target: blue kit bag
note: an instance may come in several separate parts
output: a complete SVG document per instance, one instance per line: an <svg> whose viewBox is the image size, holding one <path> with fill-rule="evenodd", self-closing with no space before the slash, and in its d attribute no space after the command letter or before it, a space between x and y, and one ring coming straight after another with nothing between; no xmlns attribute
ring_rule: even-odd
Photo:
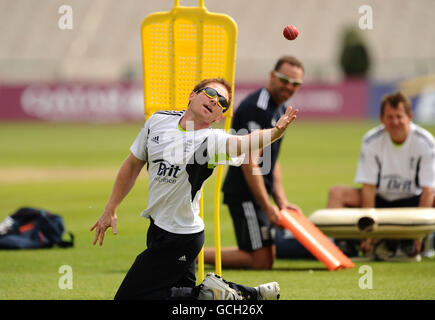
<svg viewBox="0 0 435 320"><path fill-rule="evenodd" d="M54 214L45 210L40 209L23 207L19 209L13 214L7 217L0 224L0 249L26 249L49 248L56 246L64 248L73 247L74 243L74 238L73 234L69 232L70 240L65 242L62 238L65 231L63 219L60 215Z"/></svg>

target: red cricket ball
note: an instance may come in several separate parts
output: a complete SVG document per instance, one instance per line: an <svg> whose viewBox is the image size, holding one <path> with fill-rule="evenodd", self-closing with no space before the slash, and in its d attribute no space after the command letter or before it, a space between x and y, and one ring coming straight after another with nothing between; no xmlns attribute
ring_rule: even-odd
<svg viewBox="0 0 435 320"><path fill-rule="evenodd" d="M293 40L296 39L299 33L297 28L293 25L289 25L284 28L283 33L284 37L289 40Z"/></svg>

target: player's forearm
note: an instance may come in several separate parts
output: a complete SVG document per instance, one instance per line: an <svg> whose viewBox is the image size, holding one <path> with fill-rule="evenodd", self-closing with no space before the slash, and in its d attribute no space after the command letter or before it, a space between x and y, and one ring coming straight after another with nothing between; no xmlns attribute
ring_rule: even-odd
<svg viewBox="0 0 435 320"><path fill-rule="evenodd" d="M278 162L276 162L273 172L273 190L272 195L275 202L279 208L280 208L284 207L282 206L287 203L287 199L284 188L282 183L282 179L280 166Z"/></svg>
<svg viewBox="0 0 435 320"><path fill-rule="evenodd" d="M254 197L260 205L261 208L265 211L271 204L264 182L262 175L256 175L252 172L259 169L257 164L250 159L249 163L241 166L241 169L244 176L246 182L250 190Z"/></svg>
<svg viewBox="0 0 435 320"><path fill-rule="evenodd" d="M419 207L432 207L434 200L434 193L432 188L428 187L424 187L421 195L420 196Z"/></svg>
<svg viewBox="0 0 435 320"><path fill-rule="evenodd" d="M242 136L243 141L240 146L242 153L256 150L261 149L269 145L277 140L283 136L284 130L280 130L275 127L274 128L259 130L254 131L246 136ZM243 150L244 144L248 150Z"/></svg>
<svg viewBox="0 0 435 320"><path fill-rule="evenodd" d="M227 139L226 148L227 146L227 155L231 157L237 157L243 154L247 154L253 151L264 148L280 138L291 123L295 120L298 109L292 111L293 109L290 105L286 111L284 115L278 120L274 128L267 129L257 130L247 135L241 136L233 136Z"/></svg>
<svg viewBox="0 0 435 320"><path fill-rule="evenodd" d="M248 135L238 136L233 136L227 140L227 152L229 156L234 157L240 156L242 154L247 154L259 149L262 149L280 138L283 134L285 130L280 130L277 127L273 128L254 131Z"/></svg>
<svg viewBox="0 0 435 320"><path fill-rule="evenodd" d="M376 187L377 186L373 185L364 184L363 186L361 196L362 194L362 207L365 208L374 208L375 206L376 191Z"/></svg>
<svg viewBox="0 0 435 320"><path fill-rule="evenodd" d="M137 159L131 154L124 162L119 171L113 186L112 192L106 205L106 210L114 214L116 209L135 184L137 178L144 164L144 162Z"/></svg>

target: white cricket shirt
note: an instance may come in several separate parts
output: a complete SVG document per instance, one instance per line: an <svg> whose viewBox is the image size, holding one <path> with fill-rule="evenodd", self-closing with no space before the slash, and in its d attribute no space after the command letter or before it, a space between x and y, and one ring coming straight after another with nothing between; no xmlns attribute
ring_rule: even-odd
<svg viewBox="0 0 435 320"><path fill-rule="evenodd" d="M430 132L411 122L409 135L403 144L398 146L393 144L389 135L382 124L377 127L370 130L363 138L362 146L355 178L356 183L377 185L377 194L388 201L398 200L420 195L422 191L421 187L435 187L435 140Z"/></svg>
<svg viewBox="0 0 435 320"><path fill-rule="evenodd" d="M184 131L179 127L179 123L185 111L160 111L153 114L144 125L130 149L133 155L139 159L147 162L147 169L149 177L149 186L148 205L141 215L145 217L151 217L157 226L172 233L187 234L199 232L204 229L204 222L199 216L199 200L201 195L200 191L205 180L211 175L215 165L220 164L240 165L245 157L230 159L226 156L226 141L229 135L223 130L209 128L193 131Z"/></svg>

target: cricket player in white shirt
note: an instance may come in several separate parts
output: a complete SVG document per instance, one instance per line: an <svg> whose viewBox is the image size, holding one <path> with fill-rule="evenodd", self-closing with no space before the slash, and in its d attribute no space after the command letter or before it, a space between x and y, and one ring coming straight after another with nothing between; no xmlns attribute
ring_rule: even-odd
<svg viewBox="0 0 435 320"><path fill-rule="evenodd" d="M255 300L279 298L279 285L273 282L253 287L247 287L226 281L212 273L208 275L200 286L196 286L195 267L195 260L204 243L204 224L199 215L199 201L203 184L211 174L215 165L220 164L241 165L245 154L266 146L279 139L296 116L297 111L289 107L286 112L277 122L274 128L256 131L244 136L226 134L224 130L210 128L211 124L221 119L230 106L232 93L230 85L223 78L204 80L197 84L188 98L189 102L186 111L159 111L152 115L146 122L130 149L131 153L124 162L116 178L112 192L102 215L91 229L96 231L93 243L102 245L106 230L111 227L115 235L117 220L116 209L134 185L139 174L146 163L149 179L148 208L142 212L142 216L151 220L147 235L147 249L137 256L116 294L115 299L250 299Z"/></svg>
<svg viewBox="0 0 435 320"><path fill-rule="evenodd" d="M403 93L398 92L384 97L381 103L380 116L381 125L370 130L363 138L362 145L355 178L355 182L362 184L362 188L354 188L350 186L334 186L329 190L328 208L356 207L370 208L413 207L434 207L435 165L435 140L431 133L412 122L412 110L410 101ZM421 247L421 240L414 241L415 254L419 254ZM368 250L369 241L363 243L363 250Z"/></svg>

